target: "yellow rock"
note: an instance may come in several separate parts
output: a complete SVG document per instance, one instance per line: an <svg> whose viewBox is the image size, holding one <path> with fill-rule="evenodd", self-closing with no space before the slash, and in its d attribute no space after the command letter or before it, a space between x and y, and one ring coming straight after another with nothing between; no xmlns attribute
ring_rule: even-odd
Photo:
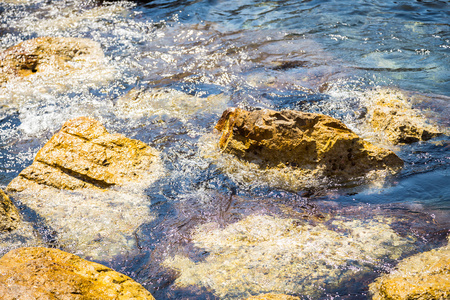
<svg viewBox="0 0 450 300"><path fill-rule="evenodd" d="M91 68L104 60L104 54L99 44L89 39L77 38L55 37L41 37L25 41L0 53L0 84L7 82L14 78L26 77L32 75L57 73L63 75L78 69Z"/></svg>
<svg viewBox="0 0 450 300"><path fill-rule="evenodd" d="M20 219L20 217L19 213L17 209L6 194L0 188L0 232L5 231L9 231L14 229L17 228L18 223Z"/></svg>
<svg viewBox="0 0 450 300"><path fill-rule="evenodd" d="M0 259L0 298L4 300L23 299L65 299L69 300L94 299L110 300L141 299L155 300L153 296L139 284L130 278L103 265L85 260L75 255L56 249L35 247L31 248L20 248L9 252Z"/></svg>
<svg viewBox="0 0 450 300"><path fill-rule="evenodd" d="M80 117L66 122L60 131L53 136L37 154L32 165L23 170L7 187L7 191L22 191L36 184L71 190L81 188L105 188L115 185L121 185L130 182L142 180L151 175L153 169L160 169L158 154L157 151L140 141L127 138L119 134L109 134L99 121L84 117Z"/></svg>
<svg viewBox="0 0 450 300"><path fill-rule="evenodd" d="M450 299L450 245L412 256L401 261L393 272L378 278L375 282L370 285L370 290L373 295L374 300L390 299L403 300L415 299L428 300L439 300Z"/></svg>
<svg viewBox="0 0 450 300"><path fill-rule="evenodd" d="M429 124L419 110L413 109L406 93L399 90L389 89L378 89L367 93L367 101L369 122L375 131L382 132L392 144L406 144L415 142L428 140L442 134L442 133L436 126Z"/></svg>
<svg viewBox="0 0 450 300"><path fill-rule="evenodd" d="M221 133L219 145L223 152L233 154L242 160L257 164L261 169L272 170L270 169L280 170L285 169L300 171L299 176L317 175L332 178L339 182L360 178L374 171L383 171L396 172L403 164L402 160L392 151L375 146L363 140L338 120L325 115L288 110L276 111L264 109L250 112L237 108L231 108L224 112L216 127Z"/></svg>

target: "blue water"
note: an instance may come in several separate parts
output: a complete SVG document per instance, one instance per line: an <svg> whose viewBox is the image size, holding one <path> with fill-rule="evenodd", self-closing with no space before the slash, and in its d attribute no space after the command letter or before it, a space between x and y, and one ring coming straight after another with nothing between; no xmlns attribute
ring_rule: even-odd
<svg viewBox="0 0 450 300"><path fill-rule="evenodd" d="M212 197L221 202L231 194L248 199L261 199L244 205L233 204L231 209L242 216L223 220L228 225L255 211L276 211L268 199L279 199L293 206L297 201L310 203L325 211L350 215L355 207L367 207L365 218L378 208L390 214L423 221L399 226L399 231L415 230L423 239L417 246L419 252L442 245L450 226L450 138L444 135L433 140L393 148L405 162L404 170L381 186L363 186L322 191L301 191L294 193L265 186L249 187L243 186L197 155L201 137L211 132L221 113L200 112L186 121L169 115L143 116L134 119L121 115L115 108L119 98L135 87L171 88L201 97L221 93L229 97L228 106L307 110L327 113L342 120L353 129L358 130L359 98L362 92L377 86L389 86L421 94L426 101L414 104L432 120L448 130L450 123L450 1L346 1L261 1L239 0L183 1L143 1L100 4L94 1L35 1L21 3L0 3L0 49L5 49L27 39L46 35L90 38L100 43L109 63L115 68L115 78L105 86L69 85L59 82L64 88L62 93L56 88L42 92L17 89L0 91L0 187L4 188L20 171L31 163L36 153L65 120L82 114L100 119L107 129L145 142L161 151L164 164L170 174L147 189L151 209L157 213L157 219L139 229L140 255L112 259L103 262L129 275L146 286L158 299L214 299L213 291L202 289L178 289L172 286L177 274L161 267L159 255L183 252L198 260L202 260L202 252L189 243L188 232L197 225L216 218L217 208L229 204L219 203L217 207L204 206L195 196L205 190L225 196ZM331 299L330 293L339 298L352 299L367 299L367 282L355 288L344 284L341 289L324 292L320 299ZM87 17L77 17L99 8L107 8ZM178 200L186 195L195 195L186 203ZM12 99L21 99L17 105Z"/></svg>

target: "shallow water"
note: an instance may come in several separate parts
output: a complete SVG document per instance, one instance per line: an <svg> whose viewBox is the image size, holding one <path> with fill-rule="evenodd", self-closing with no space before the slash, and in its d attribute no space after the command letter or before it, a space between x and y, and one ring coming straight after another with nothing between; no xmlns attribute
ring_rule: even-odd
<svg viewBox="0 0 450 300"><path fill-rule="evenodd" d="M18 246L40 244L56 246L108 265L142 283L159 299L243 298L253 294L275 291L316 299L367 299L368 284L381 273L389 270L403 257L442 245L450 226L450 143L448 135L407 146L390 146L406 163L400 174L383 181L350 187L333 186L325 189L321 183L312 182L307 189L292 192L272 185L251 173L226 173L217 160L205 155L214 126L225 107L292 109L326 113L340 119L362 137L378 142L373 133L361 124L362 103L371 87L388 86L417 93L415 107L422 109L430 120L437 123L448 133L450 106L449 72L450 58L450 8L447 1L225 1L145 1L133 2L55 1L0 1L0 49L4 50L24 40L41 36L85 37L99 42L105 54L103 68L85 70L64 78L32 78L8 83L0 87L0 187L4 187L24 168L30 164L37 152L67 119L83 115L97 118L112 132L118 132L147 143L160 151L167 175L147 186L136 201L150 211L133 234L124 238L130 243L125 250L98 249L111 256L93 256L81 246L66 245L50 232L42 218L28 208L22 211L29 225L21 234L2 237L1 253ZM227 244L233 249L213 249L200 234L209 228L211 236L235 238L233 231L263 219L261 231L270 236L282 236L289 245L298 241L284 232L293 224L306 232L322 229L318 240L310 240L312 244L353 238L358 247L349 250L364 254L353 261L335 263L336 256L326 254L315 261L322 275L306 276L297 270L282 268L289 276L268 271L257 261L246 262L244 252L249 250L247 244ZM251 254L265 258L290 255L274 238ZM251 265L253 269L231 284L229 277L200 273L206 269L233 272ZM376 253L371 249L384 238L373 233L373 227L392 236L398 245L386 245L387 253ZM166 96L155 102L153 97L132 98L133 93L143 93L156 89ZM200 277L220 278L186 283L182 279L192 270ZM108 207L97 223L116 217ZM220 253L230 256L230 271L219 263L223 260ZM367 230L368 239L360 239L349 233ZM177 103L169 98L181 92L188 94ZM31 238L33 230L45 238L38 241ZM263 285L265 281L280 282L277 286ZM294 286L316 286L314 291ZM260 235L249 231L247 240ZM300 266L302 259L296 256L293 261ZM82 229L74 223L73 233Z"/></svg>

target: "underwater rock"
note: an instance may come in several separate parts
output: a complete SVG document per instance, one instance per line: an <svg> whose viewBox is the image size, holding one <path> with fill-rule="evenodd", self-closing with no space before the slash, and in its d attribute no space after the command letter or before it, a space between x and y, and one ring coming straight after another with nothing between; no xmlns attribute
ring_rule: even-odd
<svg viewBox="0 0 450 300"><path fill-rule="evenodd" d="M376 219L362 220L338 217L329 222L312 225L296 219L280 218L264 215L251 215L242 220L224 227L215 222L202 224L193 231L191 238L194 245L204 253L202 260L192 260L188 257L178 254L168 258L164 262L165 266L179 272L179 276L174 283L174 287L183 288L193 285L210 289L220 298L233 299L240 299L264 293L276 293L300 295L316 298L325 292L331 292L347 284L352 284L373 271L374 267L382 265L384 260L396 259L413 249L414 238L409 235L403 237L396 233L389 224L394 220L380 216Z"/></svg>
<svg viewBox="0 0 450 300"><path fill-rule="evenodd" d="M242 159L259 165L261 169L281 169L288 168L300 171L299 176L318 175L335 179L339 182L360 178L373 171L383 171L396 172L403 164L402 160L392 151L375 146L361 139L337 119L324 115L290 110L276 111L264 109L250 112L237 108L231 108L224 112L216 127L221 133L219 145L223 152L232 154Z"/></svg>
<svg viewBox="0 0 450 300"><path fill-rule="evenodd" d="M382 132L392 144L407 144L419 141L425 141L440 135L443 133L435 126L428 123L426 119L419 110L413 109L406 93L399 90L383 88L372 91L367 94L367 98L368 116L369 122L375 131Z"/></svg>
<svg viewBox="0 0 450 300"><path fill-rule="evenodd" d="M6 194L5 194L3 190L0 189L0 232L5 231L10 231L16 228L20 219L20 217L19 213L17 209Z"/></svg>
<svg viewBox="0 0 450 300"><path fill-rule="evenodd" d="M7 187L7 191L22 191L36 185L42 185L54 187L60 189L99 188L105 188L130 182L142 181L152 175L152 169L158 172L160 168L158 152L141 141L129 139L119 134L109 134L100 122L86 117L79 117L66 122L60 131L49 140L37 154L32 165L23 170Z"/></svg>
<svg viewBox="0 0 450 300"><path fill-rule="evenodd" d="M409 257L399 263L393 272L379 277L375 282L370 285L370 290L373 295L373 300L392 299L404 300L411 299L421 299L425 300L438 299L450 299L450 244L443 247Z"/></svg>
<svg viewBox="0 0 450 300"><path fill-rule="evenodd" d="M154 300L153 296L138 283L126 276L100 264L84 260L77 256L57 249L43 248L21 248L11 251L0 259L0 283L0 298L4 300L23 299L120 299L142 299Z"/></svg>
<svg viewBox="0 0 450 300"><path fill-rule="evenodd" d="M118 100L116 105L121 116L136 117L140 117L152 115L166 115L183 120L194 115L196 116L203 113L213 113L220 114L227 106L229 98L223 94L213 95L206 97L200 97L187 94L178 90L165 88L166 89L134 89Z"/></svg>
<svg viewBox="0 0 450 300"><path fill-rule="evenodd" d="M77 70L85 69L89 69L104 61L104 54L99 44L91 40L82 38L54 37L41 37L36 39L27 40L0 53L0 85L9 81L15 78L23 78L32 75L41 75L45 76L52 75L64 76Z"/></svg>
<svg viewBox="0 0 450 300"><path fill-rule="evenodd" d="M278 294L277 294L270 293L266 294L255 296L250 297L245 300L300 300L301 298L293 296Z"/></svg>
<svg viewBox="0 0 450 300"><path fill-rule="evenodd" d="M63 126L38 153L32 165L23 170L7 187L7 191L38 217L47 231L51 232L52 239L73 253L97 259L106 258L136 249L138 241L134 233L137 227L143 223L152 221L155 217L150 210L148 197L143 190L163 175L163 168L157 151L140 141L127 138L119 134L109 134L98 121L83 116L66 122Z"/></svg>

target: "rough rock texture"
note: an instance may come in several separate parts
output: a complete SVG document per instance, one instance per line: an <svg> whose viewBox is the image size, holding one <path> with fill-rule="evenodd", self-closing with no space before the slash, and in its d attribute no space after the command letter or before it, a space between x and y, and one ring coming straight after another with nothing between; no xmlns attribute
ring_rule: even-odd
<svg viewBox="0 0 450 300"><path fill-rule="evenodd" d="M33 74L68 73L79 68L91 67L104 60L104 55L99 44L89 39L60 37L41 37L25 41L0 53L0 84L4 83L14 78L26 77Z"/></svg>
<svg viewBox="0 0 450 300"><path fill-rule="evenodd" d="M5 231L9 231L14 229L17 228L18 223L20 219L20 217L19 213L17 209L6 194L0 188L0 232Z"/></svg>
<svg viewBox="0 0 450 300"><path fill-rule="evenodd" d="M152 295L139 284L126 276L100 264L87 261L75 255L57 249L41 248L20 248L11 251L0 259L0 298L4 300L23 299L36 299L45 300L64 299L68 300L99 299L105 300L110 299L155 299Z"/></svg>
<svg viewBox="0 0 450 300"><path fill-rule="evenodd" d="M293 296L278 294L277 294L270 293L266 294L255 296L250 297L245 300L300 300L301 298Z"/></svg>
<svg viewBox="0 0 450 300"><path fill-rule="evenodd" d="M205 254L200 261L178 254L165 260L164 265L179 272L179 276L175 281L174 286L184 288L192 285L210 289L221 299L244 299L252 295L268 293L294 294L317 299L324 295L344 286L352 286L366 275L372 273L375 266L382 265L385 259L397 259L414 248L414 238L410 235L403 237L396 233L389 224L397 222L397 219L379 216L375 219L357 220L352 216L345 218L337 216L332 220L314 225L296 219L280 218L263 215L253 215L224 227L214 222L203 224L197 227L191 237L192 243Z"/></svg>
<svg viewBox="0 0 450 300"><path fill-rule="evenodd" d="M372 292L374 300L390 299L403 300L416 299L427 300L450 299L450 245L412 256L401 261L393 272L378 278L375 282L370 285L370 291Z"/></svg>
<svg viewBox="0 0 450 300"><path fill-rule="evenodd" d="M345 180L362 176L373 170L398 170L403 164L402 160L392 151L377 147L361 139L340 121L325 115L288 110L281 111L265 110L258 110L250 112L236 108L231 108L224 112L216 127L222 134L219 145L223 152L230 153L249 161L257 163L263 168L284 167L288 166L295 169L301 169L307 172L315 172L320 169L322 175Z"/></svg>
<svg viewBox="0 0 450 300"><path fill-rule="evenodd" d="M22 191L36 184L50 186L60 189L97 188L105 188L115 185L120 185L135 181L144 180L158 160L158 155L157 151L140 141L127 138L119 134L109 134L99 121L84 117L80 117L66 122L60 131L53 136L37 154L32 165L23 170L7 187L7 191Z"/></svg>
<svg viewBox="0 0 450 300"><path fill-rule="evenodd" d="M427 123L425 117L417 110L413 108L406 94L398 90L388 89L377 89L368 94L368 110L369 122L376 131L383 132L389 141L393 144L405 144L421 141L425 141L443 134L437 127Z"/></svg>

